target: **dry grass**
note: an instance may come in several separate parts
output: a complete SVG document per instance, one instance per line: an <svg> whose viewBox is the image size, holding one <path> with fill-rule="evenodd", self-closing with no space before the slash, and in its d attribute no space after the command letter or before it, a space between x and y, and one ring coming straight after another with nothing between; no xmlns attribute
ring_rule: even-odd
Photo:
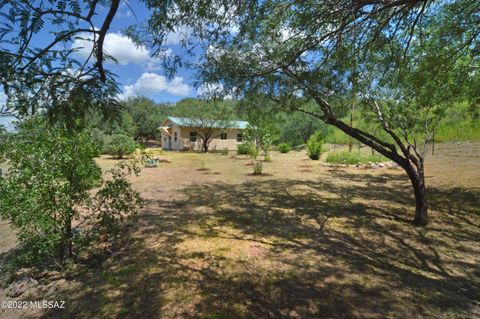
<svg viewBox="0 0 480 319"><path fill-rule="evenodd" d="M480 318L480 214L479 210L480 144L440 145L435 156L429 158L427 165L431 223L427 228L412 227L413 201L408 182L401 171L389 169L362 170L350 168L329 168L308 160L303 152L273 153L271 163L264 163L264 172L270 175L260 178L250 177L251 167L245 166L245 161L215 154L165 153L160 156L172 162L147 169L134 182L149 204L129 225L127 239L109 258L94 266L83 265L68 280L69 284L52 295L40 292L41 299L66 298L68 310L60 312L46 312L42 316L54 318L428 318ZM99 159L104 168L113 165L113 160Z"/></svg>

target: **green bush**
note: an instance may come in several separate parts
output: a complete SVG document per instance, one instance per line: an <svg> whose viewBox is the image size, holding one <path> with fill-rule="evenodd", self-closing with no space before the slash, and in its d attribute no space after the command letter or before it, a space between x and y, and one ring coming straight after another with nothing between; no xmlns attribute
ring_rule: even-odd
<svg viewBox="0 0 480 319"><path fill-rule="evenodd" d="M252 151L252 149L256 149L254 143L250 141L246 141L237 146L237 154L240 155L249 155Z"/></svg>
<svg viewBox="0 0 480 319"><path fill-rule="evenodd" d="M319 160L320 156L322 152L322 137L320 132L317 132L311 136L307 142L307 153L309 157L313 160Z"/></svg>
<svg viewBox="0 0 480 319"><path fill-rule="evenodd" d="M271 162L271 158L270 155L265 155L264 158L264 162Z"/></svg>
<svg viewBox="0 0 480 319"><path fill-rule="evenodd" d="M101 151L105 148L106 144L107 136L110 137L98 128L94 128L90 130L90 133L92 140L97 148L97 149Z"/></svg>
<svg viewBox="0 0 480 319"><path fill-rule="evenodd" d="M108 154L116 158L121 159L125 156L132 154L136 150L137 146L135 142L132 137L124 134L115 134L112 138L108 146L107 145Z"/></svg>
<svg viewBox="0 0 480 319"><path fill-rule="evenodd" d="M249 158L256 159L258 156L258 152L257 148L253 146L253 147L250 148L248 154L251 157Z"/></svg>
<svg viewBox="0 0 480 319"><path fill-rule="evenodd" d="M10 167L0 182L0 218L8 221L16 229L21 250L18 256L20 262L27 264L38 262L48 263L52 261L63 263L95 240L99 234L111 234L114 229L118 229L121 219L131 213L140 201L139 194L133 190L126 177L136 169L124 166L113 168L107 175L111 177L107 181L102 180L102 170L95 161L94 157L98 156L98 151L89 133L71 133L58 128L50 128L43 126L41 130L31 130L29 125L39 128L39 123L28 123L6 142L7 147L1 148L1 156L7 160ZM77 226L80 219L95 221L91 226ZM95 195L90 191L95 188L100 188Z"/></svg>
<svg viewBox="0 0 480 319"><path fill-rule="evenodd" d="M278 150L282 153L288 153L291 149L290 145L286 143L283 143L278 146Z"/></svg>
<svg viewBox="0 0 480 319"><path fill-rule="evenodd" d="M228 148L224 148L221 150L221 154L224 155L228 155L229 153L229 149Z"/></svg>
<svg viewBox="0 0 480 319"><path fill-rule="evenodd" d="M261 175L263 170L263 165L261 161L257 161L253 167L253 171L255 175Z"/></svg>
<svg viewBox="0 0 480 319"><path fill-rule="evenodd" d="M334 164L345 164L352 165L360 163L363 164L371 162L372 163L377 163L386 161L387 159L381 155L375 154L361 154L356 152L341 151L343 152L332 152L327 155L326 162Z"/></svg>

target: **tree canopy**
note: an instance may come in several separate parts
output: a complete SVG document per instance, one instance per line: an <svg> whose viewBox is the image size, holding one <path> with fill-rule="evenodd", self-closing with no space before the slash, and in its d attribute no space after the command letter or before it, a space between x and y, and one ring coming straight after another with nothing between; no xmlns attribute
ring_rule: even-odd
<svg viewBox="0 0 480 319"><path fill-rule="evenodd" d="M286 108L313 116L333 126L399 164L410 177L417 201L415 223L426 224L426 204L423 165L425 148L441 118L451 106L463 102L469 103L472 109L478 109L479 100L480 4L477 0L352 0L304 2L271 0L265 1L254 0L242 1L222 0L196 1L191 0L159 1L144 0L150 12L149 24L128 28L125 32L137 43L143 42L157 56L165 49L167 36L179 28L189 29L188 35L181 43L187 55L195 55L193 59L182 58L178 55L164 56L168 72L185 65L196 70L198 84L218 88L223 94L244 98L261 95L266 96ZM115 59L102 50L105 36L118 9L119 1L0 1L1 14L5 22L0 29L0 82L8 97L6 112L28 115L45 109L53 120L71 127L93 106L106 116L116 110L118 89L114 76L102 66L106 59ZM69 42L79 37L93 44L88 59L79 62ZM361 103L362 114L369 124L359 128L344 120L357 100ZM50 41L34 41L49 25L54 27ZM101 28L94 28L93 17L101 20ZM303 107L313 101L317 107L312 110ZM106 13L100 17L98 8L107 7Z"/></svg>
<svg viewBox="0 0 480 319"><path fill-rule="evenodd" d="M108 2L96 0L90 1L73 0L69 1L60 0L54 1L31 1L27 0L13 1L0 1L0 14L2 22L0 29L0 84L8 98L6 104L0 114L14 114L18 116L32 115L42 110L47 112L57 121L74 116L83 115L85 111L92 107L102 111L107 115L113 113L118 105L116 98L119 91L113 74L104 68L104 61L116 59L103 50L104 39L119 6L120 0L113 0ZM91 53L84 60L74 53L81 48L70 47L74 39L81 39L91 44ZM99 14L102 8L106 8L106 14ZM98 29L93 22L101 22Z"/></svg>
<svg viewBox="0 0 480 319"><path fill-rule="evenodd" d="M226 93L244 97L263 94L287 108L308 114L333 126L399 164L406 171L412 182L416 199L415 224L426 224L427 210L423 167L425 146L431 139L432 133L446 108L456 101L465 100L478 104L480 3L472 0L444 1L320 1L313 3L271 0L267 1L210 1L206 2L176 1L166 8L157 8L154 2L146 1L154 9L149 26L155 44L161 44L168 33L180 24L189 26L202 54L199 61L195 61L199 79L205 83L219 83ZM349 111L352 97L362 101L365 116L383 130L384 135L379 135L365 127L360 130L342 119ZM314 101L317 107L313 111L302 108L306 101Z"/></svg>

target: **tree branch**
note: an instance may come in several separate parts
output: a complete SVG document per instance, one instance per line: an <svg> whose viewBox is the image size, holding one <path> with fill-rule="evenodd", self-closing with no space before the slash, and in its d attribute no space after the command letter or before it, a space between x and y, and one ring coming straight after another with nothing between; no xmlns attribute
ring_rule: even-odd
<svg viewBox="0 0 480 319"><path fill-rule="evenodd" d="M106 75L103 66L104 54L103 50L103 46L106 34L114 17L119 6L120 0L112 0L111 3L110 8L99 32L99 38L97 43L96 62L96 66L100 75L102 82L106 82Z"/></svg>

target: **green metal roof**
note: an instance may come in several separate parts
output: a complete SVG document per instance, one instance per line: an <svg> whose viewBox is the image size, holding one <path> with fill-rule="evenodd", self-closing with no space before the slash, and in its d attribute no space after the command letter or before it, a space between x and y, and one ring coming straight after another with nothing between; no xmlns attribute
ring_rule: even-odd
<svg viewBox="0 0 480 319"><path fill-rule="evenodd" d="M192 118L178 117L168 116L167 119L176 125L182 127L190 127L194 126L196 120ZM226 125L218 125L218 128L224 128L225 126L229 128L242 129L246 129L249 123L246 121L234 121L229 120L225 121L221 121L221 123Z"/></svg>

